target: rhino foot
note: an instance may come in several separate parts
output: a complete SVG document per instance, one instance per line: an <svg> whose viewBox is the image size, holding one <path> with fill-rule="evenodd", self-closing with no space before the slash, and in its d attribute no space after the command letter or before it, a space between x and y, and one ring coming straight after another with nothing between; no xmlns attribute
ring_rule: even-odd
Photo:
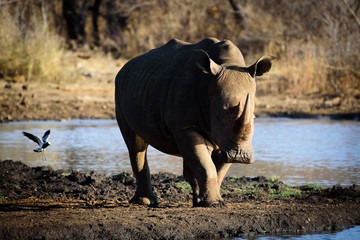
<svg viewBox="0 0 360 240"><path fill-rule="evenodd" d="M148 206L156 207L158 205L158 201L156 197L155 196L147 197L143 197L137 196L135 195L129 202L131 203L143 205Z"/></svg>

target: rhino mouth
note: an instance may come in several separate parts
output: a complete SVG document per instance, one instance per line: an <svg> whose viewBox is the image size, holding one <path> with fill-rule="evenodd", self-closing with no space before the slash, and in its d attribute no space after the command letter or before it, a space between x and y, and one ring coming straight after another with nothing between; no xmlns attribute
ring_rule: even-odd
<svg viewBox="0 0 360 240"><path fill-rule="evenodd" d="M254 162L255 161L254 157L253 150L252 148L241 148L239 145L232 143L230 148L226 148L221 150L220 158L219 156L220 161L227 163L239 163L250 164Z"/></svg>

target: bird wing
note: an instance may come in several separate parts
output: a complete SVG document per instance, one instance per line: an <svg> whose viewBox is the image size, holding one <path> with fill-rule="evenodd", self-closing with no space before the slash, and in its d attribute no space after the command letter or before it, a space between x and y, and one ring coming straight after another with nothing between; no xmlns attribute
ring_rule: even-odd
<svg viewBox="0 0 360 240"><path fill-rule="evenodd" d="M42 138L43 142L46 142L50 134L50 130L47 130L44 134Z"/></svg>
<svg viewBox="0 0 360 240"><path fill-rule="evenodd" d="M31 140L35 142L39 145L43 144L42 143L40 139L36 136L30 133L26 132L23 131L23 135L27 137Z"/></svg>

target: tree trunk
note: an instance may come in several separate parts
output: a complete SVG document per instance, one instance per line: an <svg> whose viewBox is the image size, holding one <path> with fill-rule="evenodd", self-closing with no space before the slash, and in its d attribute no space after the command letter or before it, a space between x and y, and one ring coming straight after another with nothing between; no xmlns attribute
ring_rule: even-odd
<svg viewBox="0 0 360 240"><path fill-rule="evenodd" d="M229 2L234 12L234 16L235 20L241 29L244 29L244 19L241 13L241 10L239 6L235 1L236 0L229 0Z"/></svg>
<svg viewBox="0 0 360 240"><path fill-rule="evenodd" d="M85 30L87 11L88 1L84 0L83 1L63 0L63 16L65 20L67 29L68 37L69 41L75 41L78 46L83 46L86 42L86 34Z"/></svg>
<svg viewBox="0 0 360 240"><path fill-rule="evenodd" d="M99 35L98 22L99 10L101 2L101 0L95 0L94 7L93 5L92 12L92 19L93 37L93 42L96 47L100 46L100 39Z"/></svg>

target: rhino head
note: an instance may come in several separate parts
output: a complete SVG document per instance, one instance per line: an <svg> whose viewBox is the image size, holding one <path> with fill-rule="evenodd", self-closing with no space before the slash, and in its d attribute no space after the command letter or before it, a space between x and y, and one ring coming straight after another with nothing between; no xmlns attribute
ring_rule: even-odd
<svg viewBox="0 0 360 240"><path fill-rule="evenodd" d="M257 60L254 64L249 67L228 66L225 64L220 65L216 63L210 58L206 52L200 50L195 53L197 66L210 78L208 89L211 136L213 140L220 148L220 160L229 163L244 163L249 164L255 162L252 145L252 140L254 129L254 114L256 86L255 76L260 76L264 73L269 71L271 67L271 61L275 58L271 56L264 56Z"/></svg>

